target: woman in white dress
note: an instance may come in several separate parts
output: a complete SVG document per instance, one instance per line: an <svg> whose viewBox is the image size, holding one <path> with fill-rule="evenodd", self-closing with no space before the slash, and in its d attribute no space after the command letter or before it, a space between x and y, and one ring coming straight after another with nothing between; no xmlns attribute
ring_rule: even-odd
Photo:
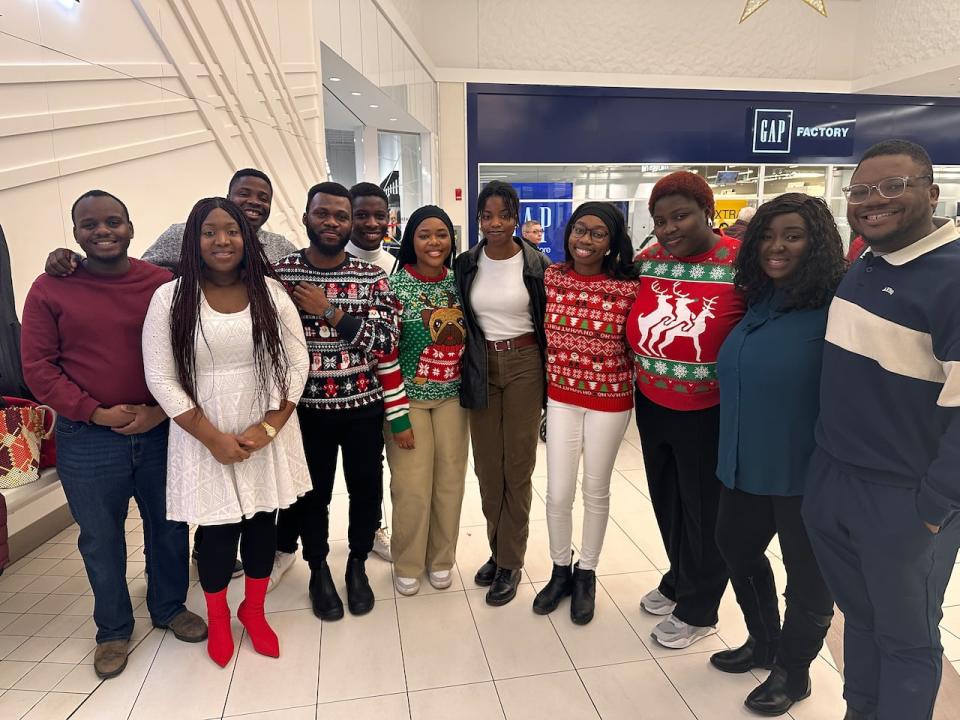
<svg viewBox="0 0 960 720"><path fill-rule="evenodd" d="M306 382L308 357L299 313L274 274L253 231L240 208L225 198L207 198L196 203L186 223L178 278L156 290L144 324L143 352L147 384L163 410L172 418L168 455L167 518L204 526L204 541L199 547L198 570L207 605L209 656L224 667L235 651L226 596L238 543L245 574L245 598L236 613L258 653L278 658L279 641L263 615L263 602L276 550L275 518L277 509L287 507L312 487L303 451L300 429L294 409Z"/></svg>

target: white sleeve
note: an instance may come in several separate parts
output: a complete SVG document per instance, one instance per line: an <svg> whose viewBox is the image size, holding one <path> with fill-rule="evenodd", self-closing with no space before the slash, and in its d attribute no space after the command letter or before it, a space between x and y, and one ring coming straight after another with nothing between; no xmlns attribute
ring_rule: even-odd
<svg viewBox="0 0 960 720"><path fill-rule="evenodd" d="M298 403L306 384L309 367L309 354L306 347L305 337L302 323L299 312L282 285L268 281L273 289L274 300L280 321L283 347L286 354L288 365L287 374L288 400L294 404Z"/></svg>
<svg viewBox="0 0 960 720"><path fill-rule="evenodd" d="M170 334L170 309L175 281L171 281L157 289L153 296L144 322L142 338L142 350L146 383L153 397L169 417L174 418L196 407L181 385L177 375Z"/></svg>

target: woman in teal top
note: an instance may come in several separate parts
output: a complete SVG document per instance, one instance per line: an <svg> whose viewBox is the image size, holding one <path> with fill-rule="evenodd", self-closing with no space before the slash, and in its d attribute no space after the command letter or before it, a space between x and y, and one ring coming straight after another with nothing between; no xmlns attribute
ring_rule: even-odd
<svg viewBox="0 0 960 720"><path fill-rule="evenodd" d="M737 600L743 611L749 635L743 647L714 654L710 662L723 672L742 673L761 666L772 670L767 680L748 695L745 706L763 715L779 715L810 694L809 666L820 650L832 617L833 601L812 552L800 513L808 462L814 447L814 429L819 409L820 370L829 303L846 268L840 236L828 206L820 199L790 192L762 205L748 226L736 264L735 282L748 302L748 312L728 336L719 351L720 432L717 474L723 485L717 527L717 543L728 566ZM787 574L786 605L782 631L774 576L764 551L777 533Z"/></svg>

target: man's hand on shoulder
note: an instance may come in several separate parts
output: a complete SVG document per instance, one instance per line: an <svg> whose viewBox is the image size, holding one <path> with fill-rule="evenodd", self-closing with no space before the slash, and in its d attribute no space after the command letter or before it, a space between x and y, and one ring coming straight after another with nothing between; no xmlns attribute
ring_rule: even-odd
<svg viewBox="0 0 960 720"><path fill-rule="evenodd" d="M49 275L57 277L67 277L74 273L82 259L82 257L67 248L58 248L49 254L45 263L44 272Z"/></svg>

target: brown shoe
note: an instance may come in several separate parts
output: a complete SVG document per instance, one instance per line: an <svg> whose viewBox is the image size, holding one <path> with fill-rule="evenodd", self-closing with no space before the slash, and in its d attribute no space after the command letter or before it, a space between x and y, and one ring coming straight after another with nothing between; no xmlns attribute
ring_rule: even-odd
<svg viewBox="0 0 960 720"><path fill-rule="evenodd" d="M127 665L128 649L128 640L113 640L98 644L96 648L94 659L94 668L97 675L102 679L107 679L115 677L121 673Z"/></svg>
<svg viewBox="0 0 960 720"><path fill-rule="evenodd" d="M176 638L181 641L193 643L200 642L207 639L207 626L204 620L196 614L185 609L177 615L166 625L156 625L154 626L163 629L168 628L173 631Z"/></svg>

